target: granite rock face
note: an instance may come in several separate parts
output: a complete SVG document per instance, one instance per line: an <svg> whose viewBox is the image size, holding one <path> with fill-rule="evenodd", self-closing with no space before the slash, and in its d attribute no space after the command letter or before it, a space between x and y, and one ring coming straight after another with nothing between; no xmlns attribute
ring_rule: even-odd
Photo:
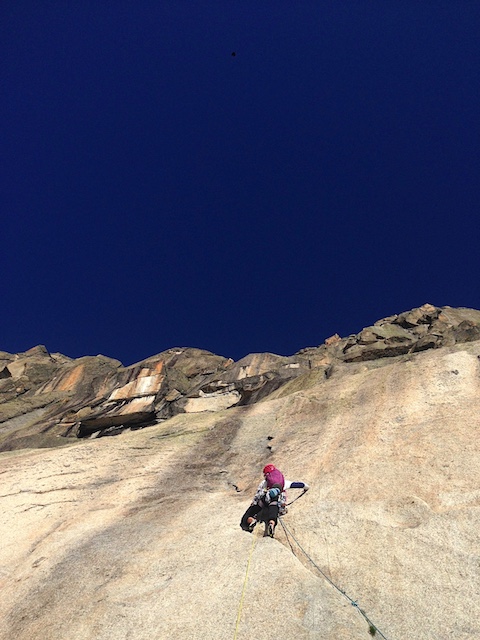
<svg viewBox="0 0 480 640"><path fill-rule="evenodd" d="M101 355L72 359L60 354L50 354L43 345L20 354L0 353L0 451L29 447L55 446L65 444L72 438L96 437L117 434L127 429L137 429L157 424L180 413L214 412L237 406L252 405L274 394L295 390L295 379L306 375L316 381L327 380L335 369L347 363L364 362L376 367L388 363L383 359L480 339L480 311L462 308L425 306L380 320L355 335L341 338L337 335L327 339L323 345L304 349L290 357L266 353L248 355L237 362L201 349L189 348L173 348L126 368L118 361Z"/></svg>
<svg viewBox="0 0 480 640"><path fill-rule="evenodd" d="M480 545L480 444L480 341L475 341L475 312L444 309L427 323L418 323L418 312L399 323L389 318L355 339L335 340L313 352L317 364L285 382L260 401L216 410L184 411L144 429L126 430L116 438L66 438L64 447L7 451L0 454L0 590L0 640L151 640L222 640L272 637L287 640L367 640L373 637L391 640L480 640ZM169 398L155 395L152 406L223 396L218 380L225 380L225 394L242 393L240 382L281 369L292 360L255 356L236 364L209 354L174 350L127 369L106 358L61 363L44 352L20 357L39 359L31 368L55 367L48 380L35 387L23 370L32 421L41 422L55 404L69 405L78 422L86 424L132 398L150 398L162 385ZM240 531L239 522L269 461L277 465L290 480L308 481L311 490L290 506L273 539L262 537L259 525L253 535ZM438 321L446 323L440 335L448 344L370 360L346 361L341 357L357 346L372 354L370 336L378 330L381 342L405 336L395 329L426 331ZM90 403L81 409L70 390L82 387ZM6 366L16 359L2 353Z"/></svg>

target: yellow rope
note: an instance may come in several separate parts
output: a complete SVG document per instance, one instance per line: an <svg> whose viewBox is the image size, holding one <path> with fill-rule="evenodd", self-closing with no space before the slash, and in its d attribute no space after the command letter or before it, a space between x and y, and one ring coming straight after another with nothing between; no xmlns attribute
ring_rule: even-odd
<svg viewBox="0 0 480 640"><path fill-rule="evenodd" d="M233 640L236 640L237 637L240 620L245 592L248 579L248 575L250 566L250 563L252 556L256 538L254 531L252 537L253 537L246 569L242 592L240 599L235 629L234 636Z"/></svg>

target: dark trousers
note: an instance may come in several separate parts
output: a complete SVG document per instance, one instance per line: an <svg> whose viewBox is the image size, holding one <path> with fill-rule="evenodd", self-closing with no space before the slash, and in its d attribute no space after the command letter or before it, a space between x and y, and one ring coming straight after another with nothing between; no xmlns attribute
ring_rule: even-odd
<svg viewBox="0 0 480 640"><path fill-rule="evenodd" d="M242 517L240 525L242 529L247 530L248 528L247 520L251 517L255 517L260 513L258 520L268 522L272 520L276 526L277 522L279 508L277 502L273 502L268 505L258 504L251 504Z"/></svg>

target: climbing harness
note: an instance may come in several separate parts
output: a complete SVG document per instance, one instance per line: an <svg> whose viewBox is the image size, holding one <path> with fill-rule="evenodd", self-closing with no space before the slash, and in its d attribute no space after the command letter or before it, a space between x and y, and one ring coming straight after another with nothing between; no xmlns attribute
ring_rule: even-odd
<svg viewBox="0 0 480 640"><path fill-rule="evenodd" d="M244 597L246 589L247 584L250 565L251 560L256 539L255 533L253 531L253 537L249 555L247 563L245 576L241 595L239 605L236 622L234 635L233 640L236 640L238 632L240 619L242 610Z"/></svg>
<svg viewBox="0 0 480 640"><path fill-rule="evenodd" d="M378 633L384 640L388 640L386 637L371 620L367 615L364 610L359 607L358 602L354 600L344 591L335 584L320 568L303 548L295 536L287 527L283 521L283 518L279 517L279 520L285 533L287 540L294 555L296 555L293 549L293 547L288 536L290 535L304 555L310 562L328 582L332 586L349 601L351 605L355 607L369 625L369 632L373 637Z"/></svg>

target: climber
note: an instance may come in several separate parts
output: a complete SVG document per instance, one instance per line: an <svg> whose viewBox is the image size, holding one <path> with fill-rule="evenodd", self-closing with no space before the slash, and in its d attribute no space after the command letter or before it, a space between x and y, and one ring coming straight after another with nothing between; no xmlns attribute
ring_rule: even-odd
<svg viewBox="0 0 480 640"><path fill-rule="evenodd" d="M285 490L289 488L301 488L305 492L310 488L305 482L286 481L282 473L273 464L268 464L263 468L264 479L258 487L255 495L251 504L243 516L240 525L242 529L249 532L253 532L254 528L259 520L258 515L265 509L265 520L267 523L267 532L270 537L274 537L275 528L277 524L278 515L283 515L286 511L286 495Z"/></svg>

